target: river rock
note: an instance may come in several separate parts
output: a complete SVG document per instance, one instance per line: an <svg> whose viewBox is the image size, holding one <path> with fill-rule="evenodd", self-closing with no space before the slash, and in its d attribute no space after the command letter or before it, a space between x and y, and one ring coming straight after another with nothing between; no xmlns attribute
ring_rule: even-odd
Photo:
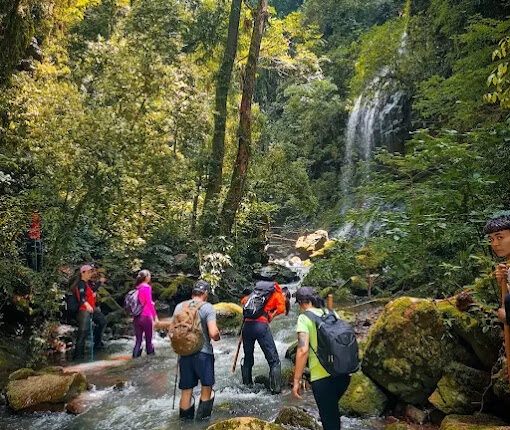
<svg viewBox="0 0 510 430"><path fill-rule="evenodd" d="M242 324L243 318L243 312L241 306L234 303L222 302L213 305L216 312L216 317L218 328L222 333L237 333Z"/></svg>
<svg viewBox="0 0 510 430"><path fill-rule="evenodd" d="M286 284L298 281L299 277L296 273L288 267L281 265L274 264L270 264L262 267L256 268L253 270L255 278L260 280L271 281L275 281L281 284Z"/></svg>
<svg viewBox="0 0 510 430"><path fill-rule="evenodd" d="M466 348L458 341L451 327L454 323L446 323L438 306L435 301L403 297L388 303L369 333L362 364L363 372L391 393L407 403L416 404L424 404L435 389L449 363L456 361L473 367L481 363L470 348Z"/></svg>
<svg viewBox="0 0 510 430"><path fill-rule="evenodd" d="M305 235L298 238L295 245L295 248L301 258L305 259L315 252L321 249L329 239L327 231L323 230L318 230L311 234Z"/></svg>
<svg viewBox="0 0 510 430"><path fill-rule="evenodd" d="M279 424L305 429L317 430L321 430L321 426L315 421L315 419L302 409L295 407L283 407L280 411L278 415L275 420L275 424Z"/></svg>
<svg viewBox="0 0 510 430"><path fill-rule="evenodd" d="M297 340L291 344L287 349L286 353L285 354L285 358L290 360L294 363L295 363L297 348L297 344L298 344Z"/></svg>
<svg viewBox="0 0 510 430"><path fill-rule="evenodd" d="M439 430L510 430L510 426L505 425L503 421L493 416L486 414L478 414L474 415L448 415L442 422Z"/></svg>
<svg viewBox="0 0 510 430"><path fill-rule="evenodd" d="M90 407L90 400L87 396L79 395L65 405L66 412L73 415L78 415L86 412Z"/></svg>
<svg viewBox="0 0 510 430"><path fill-rule="evenodd" d="M87 384L85 376L80 373L46 373L38 375L30 376L23 379L16 379L9 382L7 386L7 397L9 406L16 411L29 411L62 410L64 404L75 398L78 394L86 390Z"/></svg>
<svg viewBox="0 0 510 430"><path fill-rule="evenodd" d="M459 363L453 363L447 368L445 373L439 381L436 389L429 398L430 403L446 414L470 414L480 409L480 405L485 391L490 385L491 381L491 377L489 373L475 369L469 367ZM488 402L487 396L484 400Z"/></svg>
<svg viewBox="0 0 510 430"><path fill-rule="evenodd" d="M280 425L273 423L268 422L257 418L251 417L237 417L239 418L234 418L217 422L207 427L207 430L285 430L285 428Z"/></svg>
<svg viewBox="0 0 510 430"><path fill-rule="evenodd" d="M347 390L339 401L339 409L343 415L359 417L380 416L385 410L388 400L386 395L377 387L375 383L359 371L352 375L350 384Z"/></svg>

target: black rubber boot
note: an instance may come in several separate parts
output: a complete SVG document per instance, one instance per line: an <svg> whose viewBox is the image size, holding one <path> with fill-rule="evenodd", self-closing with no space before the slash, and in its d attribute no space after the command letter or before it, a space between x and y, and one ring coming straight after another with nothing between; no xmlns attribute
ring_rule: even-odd
<svg viewBox="0 0 510 430"><path fill-rule="evenodd" d="M179 418L182 420L192 420L194 419L195 411L195 404L193 396L192 399L192 404L189 409L184 410L180 408L179 409Z"/></svg>
<svg viewBox="0 0 510 430"><path fill-rule="evenodd" d="M245 385L253 385L252 374L252 368L248 369L248 367L243 364L241 364L242 383Z"/></svg>
<svg viewBox="0 0 510 430"><path fill-rule="evenodd" d="M137 351L133 351L132 357L135 358L137 358L141 356L142 352L142 348L141 348Z"/></svg>
<svg viewBox="0 0 510 430"><path fill-rule="evenodd" d="M197 420L201 420L205 419L210 418L212 411L215 395L214 391L212 391L210 400L206 401L202 401L200 398L200 400L195 419Z"/></svg>
<svg viewBox="0 0 510 430"><path fill-rule="evenodd" d="M281 391L281 365L279 362L278 364L273 366L270 370L269 377L270 391L271 389L272 394L279 394Z"/></svg>

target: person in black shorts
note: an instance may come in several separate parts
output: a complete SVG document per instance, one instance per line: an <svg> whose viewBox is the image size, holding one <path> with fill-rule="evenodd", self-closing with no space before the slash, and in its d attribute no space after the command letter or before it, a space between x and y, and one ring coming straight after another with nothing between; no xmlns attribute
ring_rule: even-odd
<svg viewBox="0 0 510 430"><path fill-rule="evenodd" d="M195 406L192 394L193 388L197 386L200 380L201 385L201 391L200 400L195 419L199 420L210 417L214 401L213 386L215 382L214 367L214 357L213 348L211 344L211 339L218 341L220 337L216 322L216 313L214 307L209 303L204 303L198 310L202 327L204 342L202 349L195 354L179 357L179 389L181 390L180 409L180 418L185 420L194 418L195 412ZM190 306L196 305L206 301L210 289L207 281L198 281L193 288ZM182 309L184 301L176 306L174 313L174 317Z"/></svg>

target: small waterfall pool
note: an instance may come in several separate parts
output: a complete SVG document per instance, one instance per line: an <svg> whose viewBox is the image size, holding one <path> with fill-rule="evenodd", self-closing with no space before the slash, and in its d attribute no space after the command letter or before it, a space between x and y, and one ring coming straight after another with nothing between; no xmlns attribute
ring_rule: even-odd
<svg viewBox="0 0 510 430"><path fill-rule="evenodd" d="M87 402L90 406L87 412L76 416L65 413L38 413L19 415L12 414L3 406L0 410L0 429L11 430L150 430L205 429L211 422L195 423L180 423L178 416L179 389L177 390L176 409L172 409L176 359L168 338L162 338L156 334L155 339L156 356L147 358L144 353L140 360L112 360L112 358L130 355L134 340L123 339L110 342L106 354L109 360L84 363L79 366L96 388L87 393ZM250 388L242 386L239 362L235 375L231 371L233 359L238 340L237 336L225 336L218 342L214 342L216 382L216 398L213 411L212 421L241 416L252 416L272 421L283 406L299 406L318 416L317 410L311 391L304 393L302 401L293 399L288 388L279 395L271 395L261 384ZM282 368L293 366L284 356L287 348L295 338L294 330L298 314L297 306L293 303L289 316L279 316L273 322L271 327L282 362ZM255 350L255 364L252 376L268 375L268 366L258 345ZM369 430L375 428L361 420L342 417L342 428L349 430ZM121 387L112 387L120 380L128 381ZM287 285L292 292L298 287L299 283ZM194 395L198 400L199 390ZM106 364L114 366L104 368Z"/></svg>

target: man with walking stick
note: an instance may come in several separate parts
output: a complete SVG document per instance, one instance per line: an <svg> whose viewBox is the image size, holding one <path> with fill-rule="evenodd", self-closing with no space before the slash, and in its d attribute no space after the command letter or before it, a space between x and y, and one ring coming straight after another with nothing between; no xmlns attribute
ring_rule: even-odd
<svg viewBox="0 0 510 430"><path fill-rule="evenodd" d="M484 233L489 235L491 247L497 256L506 258L506 263L502 263L498 264L495 273L498 285L501 289L502 305L498 312L498 317L504 324L504 331L505 347L507 366L507 372L510 382L510 294L508 294L508 265L510 262L510 216L506 215L491 219L487 222L484 228Z"/></svg>

